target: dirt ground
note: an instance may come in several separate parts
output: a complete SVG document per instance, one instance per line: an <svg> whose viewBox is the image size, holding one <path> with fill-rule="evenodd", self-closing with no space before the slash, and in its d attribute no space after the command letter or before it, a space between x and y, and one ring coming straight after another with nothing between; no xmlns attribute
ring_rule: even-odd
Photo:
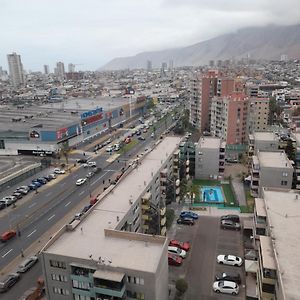
<svg viewBox="0 0 300 300"><path fill-rule="evenodd" d="M245 165L237 163L233 163L229 164L226 163L225 165L224 176L225 178L230 176L231 174L232 178L236 177L240 177L243 172L247 175L246 176L248 175L248 169Z"/></svg>

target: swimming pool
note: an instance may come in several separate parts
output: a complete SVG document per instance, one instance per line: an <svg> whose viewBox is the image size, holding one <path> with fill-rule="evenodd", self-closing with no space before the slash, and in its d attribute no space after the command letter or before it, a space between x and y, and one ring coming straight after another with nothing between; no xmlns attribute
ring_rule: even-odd
<svg viewBox="0 0 300 300"><path fill-rule="evenodd" d="M220 203L224 203L224 199L222 191L222 188L219 186L204 186L200 188L200 192L201 198L203 202Z"/></svg>

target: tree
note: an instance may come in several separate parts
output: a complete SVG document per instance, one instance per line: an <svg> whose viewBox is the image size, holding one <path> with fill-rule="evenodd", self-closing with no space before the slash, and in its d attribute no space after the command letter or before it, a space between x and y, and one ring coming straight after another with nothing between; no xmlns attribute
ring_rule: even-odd
<svg viewBox="0 0 300 300"><path fill-rule="evenodd" d="M184 279L180 278L182 279L178 279L176 282L176 286L177 294L180 296L184 294L188 288L188 284L187 283Z"/></svg>
<svg viewBox="0 0 300 300"><path fill-rule="evenodd" d="M296 157L295 148L293 144L293 141L290 139L288 139L286 148L285 149L286 154L289 160L291 160L295 162Z"/></svg>

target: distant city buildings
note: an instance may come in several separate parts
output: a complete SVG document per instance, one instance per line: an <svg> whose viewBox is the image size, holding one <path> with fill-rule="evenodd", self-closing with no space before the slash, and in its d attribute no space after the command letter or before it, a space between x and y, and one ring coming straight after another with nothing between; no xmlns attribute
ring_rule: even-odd
<svg viewBox="0 0 300 300"><path fill-rule="evenodd" d="M21 60L21 56L17 54L15 52L11 54L9 54L7 55L9 70L9 74L12 85L16 88L22 85L24 85L25 82L24 77L24 73L23 66Z"/></svg>
<svg viewBox="0 0 300 300"><path fill-rule="evenodd" d="M44 74L46 75L50 74L50 70L49 65L44 65Z"/></svg>
<svg viewBox="0 0 300 300"><path fill-rule="evenodd" d="M148 72L152 71L152 62L153 61L149 60L147 62L147 70Z"/></svg>
<svg viewBox="0 0 300 300"><path fill-rule="evenodd" d="M54 70L54 74L61 80L63 80L65 76L65 70L64 63L62 62L57 62L56 67Z"/></svg>
<svg viewBox="0 0 300 300"><path fill-rule="evenodd" d="M68 72L70 73L74 73L75 71L75 64L69 63L68 66Z"/></svg>

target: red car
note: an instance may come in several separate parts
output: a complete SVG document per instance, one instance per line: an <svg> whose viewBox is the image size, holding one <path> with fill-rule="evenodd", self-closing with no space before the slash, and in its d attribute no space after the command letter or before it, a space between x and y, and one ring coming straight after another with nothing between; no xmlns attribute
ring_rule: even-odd
<svg viewBox="0 0 300 300"><path fill-rule="evenodd" d="M169 242L169 246L175 246L183 250L188 251L190 248L190 243L188 242L181 242L177 240L172 240Z"/></svg>
<svg viewBox="0 0 300 300"><path fill-rule="evenodd" d="M182 259L181 257L174 254L168 253L168 264L171 265L176 266L180 266L182 263Z"/></svg>
<svg viewBox="0 0 300 300"><path fill-rule="evenodd" d="M1 235L0 239L2 241L0 242L5 242L16 236L16 231L14 230L9 230L5 232Z"/></svg>

